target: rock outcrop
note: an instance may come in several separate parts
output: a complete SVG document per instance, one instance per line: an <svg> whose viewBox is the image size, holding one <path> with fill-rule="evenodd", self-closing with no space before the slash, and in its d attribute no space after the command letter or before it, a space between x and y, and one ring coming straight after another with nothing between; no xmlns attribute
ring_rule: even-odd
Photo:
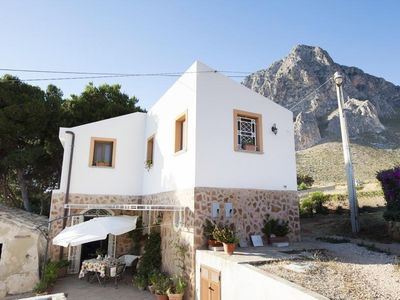
<svg viewBox="0 0 400 300"><path fill-rule="evenodd" d="M320 133L317 120L312 112L302 112L297 115L294 125L295 138L295 142L296 150L302 150L313 146L318 143L321 139Z"/></svg>
<svg viewBox="0 0 400 300"><path fill-rule="evenodd" d="M385 130L385 128L379 120L378 113L375 107L372 103L367 100L366 101L362 101L355 99L349 99L344 105L343 110L346 116L348 131L350 137L356 137L362 134L370 133L371 134L378 134ZM336 110L328 116L328 124L327 131L331 134L336 136L340 136L340 124L338 110Z"/></svg>
<svg viewBox="0 0 400 300"><path fill-rule="evenodd" d="M319 47L315 47L303 45L298 45L292 49L288 56L281 60L274 63L267 69L258 71L246 77L242 83L249 88L265 96L279 104L293 111L296 118L296 139L299 149L311 146L320 139L332 134L336 136L340 135L332 115L337 109L337 101L334 83L330 79L337 70L345 77L343 85L345 100L349 97L367 102L363 104L353 101L347 109L351 112L349 118L353 124L361 125L352 135L353 136L367 132L378 132L385 129L381 123L381 119L391 119L398 118L400 110L400 87L382 79L368 74L357 68L344 66L334 62L327 52ZM298 114L306 111L308 116L304 115L297 119ZM325 130L328 123L329 131ZM324 130L315 130L319 127Z"/></svg>

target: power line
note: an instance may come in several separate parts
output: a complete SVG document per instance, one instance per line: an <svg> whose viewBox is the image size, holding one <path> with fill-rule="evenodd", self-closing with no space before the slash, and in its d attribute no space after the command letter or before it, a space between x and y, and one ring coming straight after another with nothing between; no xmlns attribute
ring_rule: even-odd
<svg viewBox="0 0 400 300"><path fill-rule="evenodd" d="M248 74L251 72L237 71L220 71L214 70L186 72L170 72L148 73L121 73L99 72L68 71L50 70L23 69L0 68L0 71L14 72L56 74L92 75L94 76L80 76L62 77L40 78L34 78L20 79L18 80L26 82L35 81L47 81L68 80L91 79L112 78L135 77L178 77L184 74L214 73L220 72L218 73L241 74ZM236 77L238 78L245 77L245 75L228 75L228 77Z"/></svg>
<svg viewBox="0 0 400 300"><path fill-rule="evenodd" d="M304 101L308 99L307 98L311 95L315 93L330 81L334 78L330 77L329 76L328 80L327 80L317 88L305 96L302 100L298 101L295 105L288 109L290 110L290 111Z"/></svg>

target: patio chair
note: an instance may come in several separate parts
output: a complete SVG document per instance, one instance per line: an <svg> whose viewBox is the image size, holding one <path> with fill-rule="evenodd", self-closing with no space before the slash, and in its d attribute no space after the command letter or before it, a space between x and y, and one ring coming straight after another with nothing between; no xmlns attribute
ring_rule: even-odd
<svg viewBox="0 0 400 300"><path fill-rule="evenodd" d="M115 281L115 287L117 290L118 286L118 281L120 281L123 277L126 268L126 264L124 263L119 263L116 267L116 272L114 277Z"/></svg>

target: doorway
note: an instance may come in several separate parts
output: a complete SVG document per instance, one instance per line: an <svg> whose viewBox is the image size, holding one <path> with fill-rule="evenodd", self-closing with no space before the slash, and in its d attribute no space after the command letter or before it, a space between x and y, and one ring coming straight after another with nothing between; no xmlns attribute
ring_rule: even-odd
<svg viewBox="0 0 400 300"><path fill-rule="evenodd" d="M221 278L221 272L211 268L203 265L200 265L200 300L221 300L221 284L220 286Z"/></svg>
<svg viewBox="0 0 400 300"><path fill-rule="evenodd" d="M105 240L91 242L69 248L68 255L68 260L70 263L68 270L68 274L75 274L79 272L81 265L81 261L88 259L96 258L97 256L96 250L102 251L104 256L106 253L108 256L115 257L116 239L114 235L109 234ZM114 214L111 210L101 209L90 209L85 212L81 215L72 217L71 225L75 225L89 220L93 218L98 217L113 216Z"/></svg>
<svg viewBox="0 0 400 300"><path fill-rule="evenodd" d="M100 255L104 257L104 255L108 255L108 246L109 236L107 236L107 238L103 240L95 241L87 243L81 245L81 262L88 259L92 259L98 257L96 256ZM89 221L89 220L95 218L92 216L86 216L85 214L84 218L84 222Z"/></svg>

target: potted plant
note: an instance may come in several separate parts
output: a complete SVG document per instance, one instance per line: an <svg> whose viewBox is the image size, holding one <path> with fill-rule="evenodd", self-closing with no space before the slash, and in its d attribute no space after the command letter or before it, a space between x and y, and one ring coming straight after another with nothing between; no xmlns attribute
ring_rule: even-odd
<svg viewBox="0 0 400 300"><path fill-rule="evenodd" d="M133 283L139 290L144 291L147 285L147 280L146 276L139 274L133 277Z"/></svg>
<svg viewBox="0 0 400 300"><path fill-rule="evenodd" d="M57 262L58 272L57 278L58 277L65 277L67 273L68 265L69 267L70 263L68 260L61 260Z"/></svg>
<svg viewBox="0 0 400 300"><path fill-rule="evenodd" d="M244 142L243 142L242 146L243 150L248 151L250 151L255 152L256 150L255 140L253 139L249 140L248 140Z"/></svg>
<svg viewBox="0 0 400 300"><path fill-rule="evenodd" d="M270 219L268 215L267 218L264 222L264 226L262 230L262 231L267 239L268 243L268 244L275 243L288 242L287 234L290 232L289 226L289 222L287 221L271 219Z"/></svg>
<svg viewBox="0 0 400 300"><path fill-rule="evenodd" d="M206 239L207 239L207 243L209 247L222 247L222 243L217 241L213 236L213 232L215 228L216 225L211 221L208 219L207 218L203 226L203 233Z"/></svg>
<svg viewBox="0 0 400 300"><path fill-rule="evenodd" d="M95 165L98 166L102 167L106 166L110 166L110 163L104 160L97 160L96 162L95 160Z"/></svg>
<svg viewBox="0 0 400 300"><path fill-rule="evenodd" d="M184 295L185 289L187 285L186 281L184 280L183 276L176 276L172 278L172 284L170 288L168 290L168 296L169 300L182 300Z"/></svg>
<svg viewBox="0 0 400 300"><path fill-rule="evenodd" d="M153 165L153 161L151 160L146 160L145 163L145 168L147 171L151 171L149 170L151 169Z"/></svg>
<svg viewBox="0 0 400 300"><path fill-rule="evenodd" d="M167 293L171 286L171 281L169 277L165 274L161 273L157 276L157 280L155 281L153 287L154 285L155 298L158 300L168 300L168 296Z"/></svg>
<svg viewBox="0 0 400 300"><path fill-rule="evenodd" d="M223 243L225 253L229 254L227 255L232 255L235 249L238 242L238 238L236 237L234 229L230 226L216 226L213 232L213 237L218 241L222 243Z"/></svg>

